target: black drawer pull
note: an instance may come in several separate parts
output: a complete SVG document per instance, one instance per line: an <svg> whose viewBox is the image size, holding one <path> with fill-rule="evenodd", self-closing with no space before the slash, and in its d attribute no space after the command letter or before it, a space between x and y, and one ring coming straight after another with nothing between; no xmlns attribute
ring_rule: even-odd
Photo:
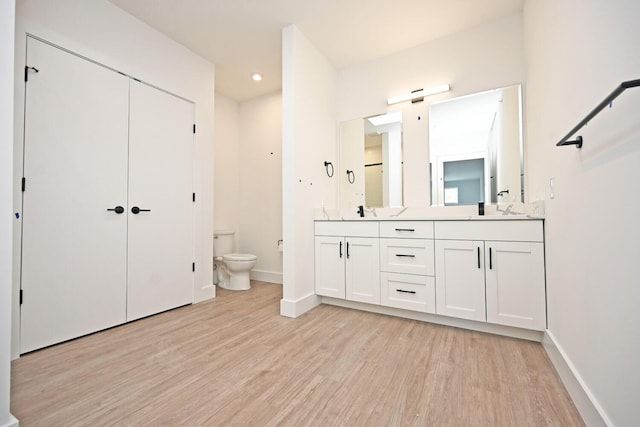
<svg viewBox="0 0 640 427"><path fill-rule="evenodd" d="M394 256L398 257L402 257L415 258L415 255L411 254L397 254Z"/></svg>
<svg viewBox="0 0 640 427"><path fill-rule="evenodd" d="M395 231L402 232L415 232L415 229L408 229L400 228L396 228Z"/></svg>
<svg viewBox="0 0 640 427"><path fill-rule="evenodd" d="M418 292L414 291L410 291L401 289L396 289L397 292L412 294L416 294Z"/></svg>

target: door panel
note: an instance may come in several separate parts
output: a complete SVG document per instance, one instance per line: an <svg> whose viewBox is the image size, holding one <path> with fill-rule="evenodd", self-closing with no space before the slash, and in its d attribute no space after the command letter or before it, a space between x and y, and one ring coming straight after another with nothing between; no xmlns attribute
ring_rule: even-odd
<svg viewBox="0 0 640 427"><path fill-rule="evenodd" d="M484 242L478 241L436 240L436 313L449 316L481 321L486 321L485 300L484 265Z"/></svg>
<svg viewBox="0 0 640 427"><path fill-rule="evenodd" d="M376 304L380 304L380 271L379 238L368 238L346 237L346 253L347 257L345 270L346 272L346 299L348 300Z"/></svg>
<svg viewBox="0 0 640 427"><path fill-rule="evenodd" d="M345 298L345 268L346 250L343 237L325 236L315 236L315 288L316 294L336 298Z"/></svg>
<svg viewBox="0 0 640 427"><path fill-rule="evenodd" d="M27 63L40 71L30 73L26 85L25 116L24 165L26 190L23 195L22 284L24 299L21 309L21 352L29 351L125 322L126 286L126 245L127 215L106 210L118 206L127 207L127 164L128 78L42 42L28 38Z"/></svg>
<svg viewBox="0 0 640 427"><path fill-rule="evenodd" d="M544 276L544 254L543 243L523 242L486 242L487 248L485 255L487 257L486 264L487 322L538 330L546 329L545 295Z"/></svg>
<svg viewBox="0 0 640 427"><path fill-rule="evenodd" d="M192 164L194 109L193 104L139 82L131 81L130 98L129 189L129 219L127 320L132 320L193 302L193 237ZM150 210L135 214L131 212L134 207Z"/></svg>

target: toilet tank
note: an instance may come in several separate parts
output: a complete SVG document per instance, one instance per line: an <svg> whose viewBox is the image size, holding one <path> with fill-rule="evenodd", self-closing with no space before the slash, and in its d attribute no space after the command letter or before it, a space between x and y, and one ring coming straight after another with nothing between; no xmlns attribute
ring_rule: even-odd
<svg viewBox="0 0 640 427"><path fill-rule="evenodd" d="M230 230L214 230L214 256L224 256L222 255L233 253L234 237L234 231Z"/></svg>

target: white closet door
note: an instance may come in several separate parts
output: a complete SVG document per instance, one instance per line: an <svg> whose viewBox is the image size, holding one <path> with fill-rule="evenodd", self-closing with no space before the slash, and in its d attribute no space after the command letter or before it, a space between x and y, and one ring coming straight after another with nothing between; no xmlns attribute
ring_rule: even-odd
<svg viewBox="0 0 640 427"><path fill-rule="evenodd" d="M128 78L29 37L26 63L39 71L30 71L26 89L24 164L26 187L23 198L22 278L23 302L21 309L21 352L26 352L125 322L126 304L126 251L127 215L106 210L118 206L127 207Z"/></svg>
<svg viewBox="0 0 640 427"><path fill-rule="evenodd" d="M194 110L193 104L139 82L131 81L130 94L129 192L129 233L128 258L127 320L132 320L193 302L193 239L192 162ZM132 213L136 207L143 210L136 214Z"/></svg>

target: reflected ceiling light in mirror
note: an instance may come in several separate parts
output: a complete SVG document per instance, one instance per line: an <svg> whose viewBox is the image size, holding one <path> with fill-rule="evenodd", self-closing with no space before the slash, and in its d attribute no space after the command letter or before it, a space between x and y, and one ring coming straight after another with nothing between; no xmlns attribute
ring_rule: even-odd
<svg viewBox="0 0 640 427"><path fill-rule="evenodd" d="M377 126L383 125L391 123L395 123L397 122L402 123L402 113L399 111L394 112L382 115L371 117L367 119L372 125Z"/></svg>
<svg viewBox="0 0 640 427"><path fill-rule="evenodd" d="M255 82L261 81L263 77L262 76L260 73L255 72L251 74L251 76L252 80L257 81Z"/></svg>
<svg viewBox="0 0 640 427"><path fill-rule="evenodd" d="M445 92L450 90L450 84L438 86L428 89L422 89L406 94L390 98L387 100L387 104L390 105L406 101L413 100L424 97Z"/></svg>

